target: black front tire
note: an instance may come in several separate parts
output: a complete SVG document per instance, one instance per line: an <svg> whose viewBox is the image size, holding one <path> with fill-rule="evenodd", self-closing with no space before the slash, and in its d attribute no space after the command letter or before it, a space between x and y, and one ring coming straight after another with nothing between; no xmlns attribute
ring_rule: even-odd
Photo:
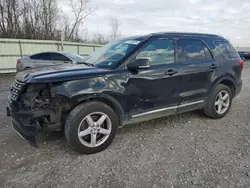
<svg viewBox="0 0 250 188"><path fill-rule="evenodd" d="M101 102L92 101L94 102L89 102L83 103L75 107L70 113L66 121L64 130L66 139L70 146L76 151L80 153L87 154L91 154L100 152L108 147L111 143L115 137L119 121L117 116L113 109L107 105ZM78 129L81 122L84 118L90 114L95 112L99 112L103 113L107 115L111 121L111 131L108 138L107 139L104 143L96 147L89 147L83 144L82 143L78 137Z"/></svg>
<svg viewBox="0 0 250 188"><path fill-rule="evenodd" d="M204 109L204 113L209 117L213 119L218 119L223 117L229 112L232 102L232 90L227 86L223 84L220 84L215 87L215 88L211 93L206 103L206 105ZM220 114L216 111L215 106L216 98L220 92L225 91L226 91L229 95L229 105L227 109L224 113Z"/></svg>

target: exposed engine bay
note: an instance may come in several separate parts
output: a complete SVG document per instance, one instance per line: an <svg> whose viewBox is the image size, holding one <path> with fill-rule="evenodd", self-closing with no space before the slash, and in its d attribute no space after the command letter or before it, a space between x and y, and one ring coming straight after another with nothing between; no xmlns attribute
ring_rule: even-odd
<svg viewBox="0 0 250 188"><path fill-rule="evenodd" d="M54 131L61 130L63 124L62 111L67 111L67 106L69 109L69 105L64 105L63 97L54 96L51 92L51 87L55 87L51 84L30 84L25 86L25 90L19 98L18 103L19 109L18 113L21 119L25 124L36 125L37 128L47 131Z"/></svg>

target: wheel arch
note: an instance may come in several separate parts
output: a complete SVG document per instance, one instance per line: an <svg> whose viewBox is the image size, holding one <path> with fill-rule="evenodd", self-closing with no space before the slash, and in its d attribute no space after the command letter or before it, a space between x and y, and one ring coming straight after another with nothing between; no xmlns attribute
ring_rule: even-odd
<svg viewBox="0 0 250 188"><path fill-rule="evenodd" d="M77 104L75 105L80 105L78 104L83 103L91 101L98 101L103 103L107 105L112 108L115 113L116 113L119 120L119 124L122 125L122 123L124 120L124 111L121 105L114 97L104 94L94 94L90 95L82 96L77 99Z"/></svg>
<svg viewBox="0 0 250 188"><path fill-rule="evenodd" d="M234 79L232 77L228 76L225 76L217 80L213 86L212 90L210 91L213 91L216 87L217 85L222 84L227 86L231 89L233 97L235 96L236 90L236 83Z"/></svg>

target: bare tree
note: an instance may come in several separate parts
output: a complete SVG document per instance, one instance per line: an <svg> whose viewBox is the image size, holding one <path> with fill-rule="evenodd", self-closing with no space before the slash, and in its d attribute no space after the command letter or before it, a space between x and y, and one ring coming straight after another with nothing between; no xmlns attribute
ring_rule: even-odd
<svg viewBox="0 0 250 188"><path fill-rule="evenodd" d="M115 40L121 36L121 32L119 30L120 26L120 22L119 19L113 16L111 17L110 18L110 25L111 33L110 37L111 41Z"/></svg>
<svg viewBox="0 0 250 188"><path fill-rule="evenodd" d="M17 37L20 31L20 24L19 26L20 17L22 14L22 10L21 10L19 1L13 0L0 0L0 36L4 37L13 38Z"/></svg>
<svg viewBox="0 0 250 188"><path fill-rule="evenodd" d="M97 44L105 44L109 42L106 38L102 31L101 32L98 26L97 30L98 31L94 34L92 39L91 42Z"/></svg>
<svg viewBox="0 0 250 188"><path fill-rule="evenodd" d="M65 35L64 35L67 40L79 41L86 40L81 37L84 35L84 30L80 31L79 27L83 22L86 17L94 11L90 5L90 0L68 0L70 3L74 17L74 21L72 25L69 18L69 17L64 14L60 14L60 10L58 6L58 0L0 0L0 37L9 38L17 38L40 39L54 39L59 40L61 31L64 30Z"/></svg>
<svg viewBox="0 0 250 188"><path fill-rule="evenodd" d="M57 30L56 26L58 21L57 22L59 15L58 13L57 2L56 0L43 0L39 1L35 0L22 0L23 2L23 16L21 22L23 29L24 33L23 31L24 38L41 39L54 39L57 35Z"/></svg>
<svg viewBox="0 0 250 188"><path fill-rule="evenodd" d="M55 0L41 0L41 6L42 8L40 17L42 25L43 31L44 40L45 39L49 39L53 38L54 34L54 30L55 30L54 24L56 23L58 16L58 12L57 1Z"/></svg>
<svg viewBox="0 0 250 188"><path fill-rule="evenodd" d="M84 19L92 13L93 13L94 9L90 6L90 1L88 0L70 0L70 5L72 9L72 11L74 15L74 22L71 27L69 35L67 37L68 40L71 40L78 35L79 31L79 27L83 22Z"/></svg>
<svg viewBox="0 0 250 188"><path fill-rule="evenodd" d="M41 1L33 0L0 0L0 37L11 38L19 38L42 39L55 39L55 33L57 29L56 27L58 18L58 13L57 0L39 0Z"/></svg>

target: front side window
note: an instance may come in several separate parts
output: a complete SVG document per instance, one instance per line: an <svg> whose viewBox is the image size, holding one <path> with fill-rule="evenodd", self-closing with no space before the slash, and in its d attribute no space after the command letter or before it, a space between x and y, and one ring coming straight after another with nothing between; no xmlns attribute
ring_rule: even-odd
<svg viewBox="0 0 250 188"><path fill-rule="evenodd" d="M207 48L206 50L206 48L202 41L198 40L182 39L180 40L178 40L178 51L177 55L178 59L178 62L187 62L202 61L208 58L212 58L211 54Z"/></svg>
<svg viewBox="0 0 250 188"><path fill-rule="evenodd" d="M151 63L151 65L163 64L167 64L174 63L174 47L173 40L165 39L158 39L152 42L151 42L137 54L136 59L149 59Z"/></svg>

